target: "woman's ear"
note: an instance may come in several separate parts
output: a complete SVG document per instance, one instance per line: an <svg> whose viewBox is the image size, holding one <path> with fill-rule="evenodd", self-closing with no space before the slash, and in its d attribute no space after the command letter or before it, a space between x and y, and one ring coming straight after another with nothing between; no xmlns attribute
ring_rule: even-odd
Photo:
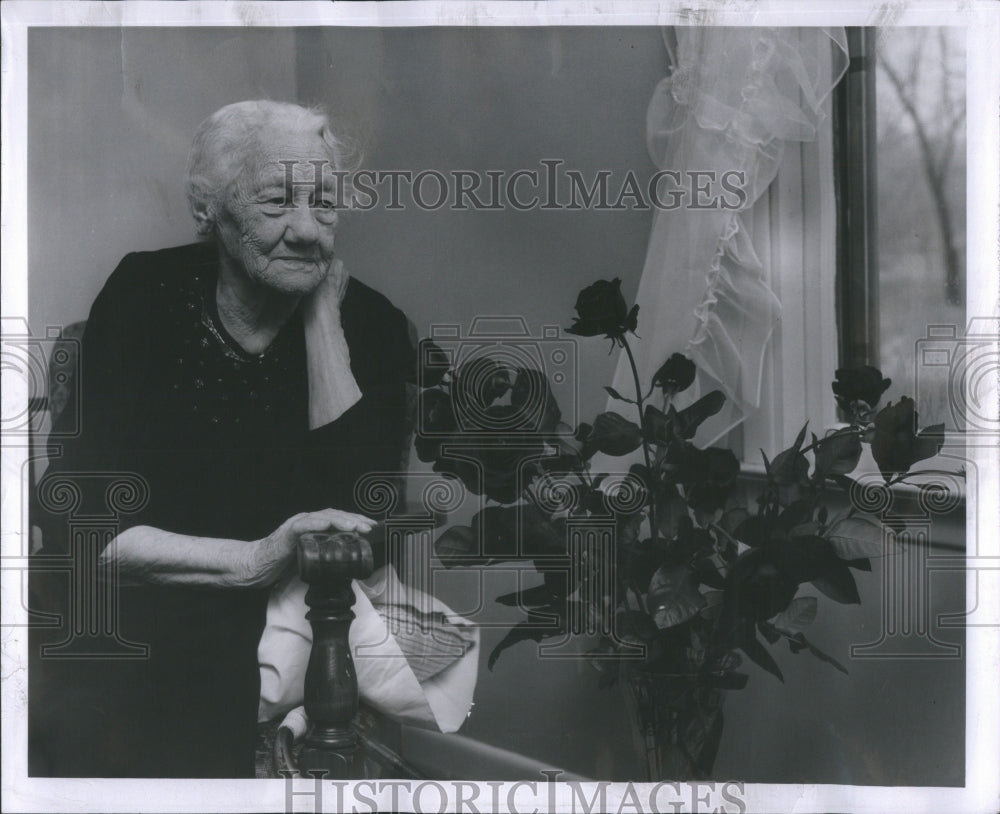
<svg viewBox="0 0 1000 814"><path fill-rule="evenodd" d="M203 200L191 200L191 211L196 224L196 230L199 235L205 236L211 234L213 231L215 223L214 213L208 203Z"/></svg>

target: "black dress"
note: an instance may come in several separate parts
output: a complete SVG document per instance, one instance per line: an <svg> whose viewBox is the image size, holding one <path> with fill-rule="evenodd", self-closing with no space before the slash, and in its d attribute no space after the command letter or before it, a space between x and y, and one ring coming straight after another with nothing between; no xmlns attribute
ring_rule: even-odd
<svg viewBox="0 0 1000 814"><path fill-rule="evenodd" d="M249 356L225 332L215 310L217 255L213 245L196 245L126 256L93 304L83 341L79 436L69 440L49 471L72 477L77 473L134 472L148 484L148 503L136 513L121 515L119 529L141 524L196 536L251 540L266 536L294 513L330 507L357 511L353 485L365 472L397 470L405 437L405 387L414 361L405 317L382 296L351 278L342 303L342 323L362 399L333 423L310 432L304 332L297 312L261 356ZM29 692L29 773L48 776L252 777L259 681L256 650L265 619L267 590L148 586L120 589L120 636L151 646L146 660L38 660L39 644L65 639L66 631L33 632ZM33 601L40 610L61 609L67 595L66 575L32 575ZM66 552L67 517L49 513L33 520L43 528L44 554ZM79 477L85 493L94 477Z"/></svg>

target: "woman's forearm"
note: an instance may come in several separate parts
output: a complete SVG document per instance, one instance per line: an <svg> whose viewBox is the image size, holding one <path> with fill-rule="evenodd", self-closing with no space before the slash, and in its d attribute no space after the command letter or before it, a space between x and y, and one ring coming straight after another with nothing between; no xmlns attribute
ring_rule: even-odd
<svg viewBox="0 0 1000 814"><path fill-rule="evenodd" d="M260 543L226 539L199 537L175 533L148 526L136 526L121 533L109 544L102 555L104 562L113 561L117 569L117 576L121 584L132 585L146 583L234 588L257 587L253 564L255 549Z"/></svg>
<svg viewBox="0 0 1000 814"><path fill-rule="evenodd" d="M202 537L175 533L148 526L137 526L120 533L101 554L103 563L116 566L119 583L131 585L149 583L226 588L255 588L273 585L293 563L300 536L305 533L335 530L366 534L372 531L376 521L363 515L332 509L296 514L261 540L249 541Z"/></svg>

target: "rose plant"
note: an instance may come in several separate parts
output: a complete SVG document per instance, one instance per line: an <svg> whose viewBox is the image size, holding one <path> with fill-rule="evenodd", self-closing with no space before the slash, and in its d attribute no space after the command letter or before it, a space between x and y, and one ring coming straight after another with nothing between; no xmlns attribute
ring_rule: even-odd
<svg viewBox="0 0 1000 814"><path fill-rule="evenodd" d="M680 409L672 402L696 381L695 363L673 352L643 387L627 335L637 329L639 306L628 307L618 279L599 281L581 291L576 303L577 318L567 332L583 337L606 337L626 352L633 374L633 393L604 388L635 420L611 410L573 428L564 424L547 378L537 370L511 366L486 355L453 364L432 344L422 355L421 424L416 445L419 458L486 500L469 524L448 527L436 540L436 553L445 566L473 567L508 561L533 561L540 583L496 599L525 611L526 619L512 628L489 656L490 670L504 651L520 642L572 635L592 635L590 658L602 687L626 680L639 736L650 750L649 779L668 772L708 775L722 732L721 691L743 689L749 678L740 668L745 657L783 681L770 648L783 643L794 653L805 651L846 673L846 668L807 638L805 631L818 614L818 600L798 593L807 584L838 603L860 603L853 570L870 570L870 558L883 555L891 543L880 519L854 509L834 514L829 507L831 491L856 488L851 476L867 443L888 486L908 479L916 462L936 455L943 442L943 425L919 430L911 398L877 409L889 382L875 367L838 370L832 388L845 423L821 438L802 429L790 446L770 458L763 454L764 476L758 494L748 502L739 486L740 463L730 449L695 445L696 430L725 404L723 392L713 390ZM591 458L596 454L642 457L618 475L591 472ZM611 549L593 542L573 543L587 528L614 529ZM680 761L663 761L664 751L682 756Z"/></svg>

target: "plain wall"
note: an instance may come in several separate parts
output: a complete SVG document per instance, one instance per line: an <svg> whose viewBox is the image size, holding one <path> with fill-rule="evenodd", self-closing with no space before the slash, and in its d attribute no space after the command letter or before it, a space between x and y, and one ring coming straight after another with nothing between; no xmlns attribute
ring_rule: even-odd
<svg viewBox="0 0 1000 814"><path fill-rule="evenodd" d="M641 179L653 172L644 137L645 108L654 87L667 70L659 29L303 29L104 29L33 29L29 42L29 315L33 332L83 319L103 283L125 253L193 242L196 238L182 188L190 137L204 117L228 102L260 97L326 104L363 146L366 168L421 171L542 169L540 159L560 159L586 175L607 168L620 180L629 169ZM425 337L434 323L468 324L476 316L519 315L536 335L544 325L570 325L578 290L597 279L621 276L626 296L635 295L651 222L649 211L422 211L410 206L404 212L375 210L346 217L336 251L355 275L392 298ZM616 358L603 340L579 342L579 411L580 416L601 411Z"/></svg>
<svg viewBox="0 0 1000 814"><path fill-rule="evenodd" d="M196 238L182 184L193 131L204 118L224 104L246 98L295 98L294 32L288 29L123 29L109 28L33 29L29 31L28 135L29 189L29 315L33 334L43 336L46 326L60 326L86 318L91 304L108 276L126 253L194 242Z"/></svg>
<svg viewBox="0 0 1000 814"><path fill-rule="evenodd" d="M33 29L29 41L29 300L32 332L82 319L107 276L126 252L191 242L195 235L181 184L190 138L199 121L225 103L259 96L328 104L360 135L369 168L501 171L538 168L541 158L561 159L574 170L651 173L644 137L646 104L667 66L659 29L193 29L104 29ZM477 315L520 314L535 333L544 325L569 325L578 290L596 279L620 276L628 299L636 290L651 221L649 212L421 212L409 207L405 212L374 211L349 217L338 238L338 252L355 275L387 294L426 336L434 322L466 324ZM960 661L913 663L894 661L853 663L849 680L825 664L785 653L777 656L786 674L785 686L755 669L748 689L730 694L716 776L743 780L937 784L961 782L964 729L964 664ZM627 779L636 773L620 694L596 689L596 672L578 660L539 660L529 642L508 650L490 673L485 658L504 631L486 627L476 705L463 733L584 775ZM865 605L857 610L822 601L815 641L844 662L848 645L869 640L881 622L878 573L860 578ZM616 358L604 339L581 341L578 417L591 417L602 408ZM516 587L510 574L485 574L485 621L514 623L524 617L489 600ZM457 572L440 586L445 599L461 610L479 575ZM964 607L955 580L935 582L934 606Z"/></svg>

